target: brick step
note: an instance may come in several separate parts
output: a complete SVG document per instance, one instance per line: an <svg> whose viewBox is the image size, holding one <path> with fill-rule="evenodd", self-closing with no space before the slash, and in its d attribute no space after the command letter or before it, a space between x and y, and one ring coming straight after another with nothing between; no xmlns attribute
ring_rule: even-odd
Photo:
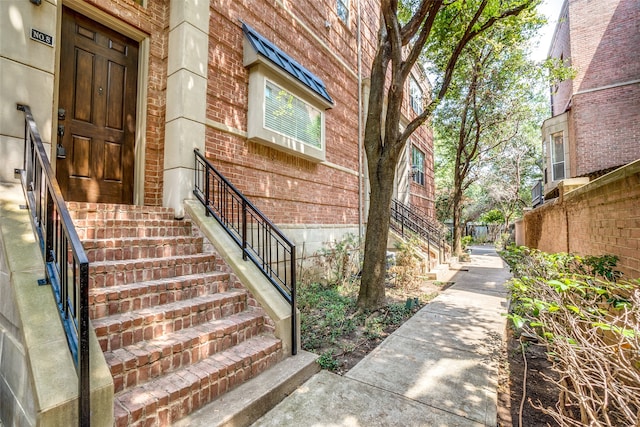
<svg viewBox="0 0 640 427"><path fill-rule="evenodd" d="M201 274L216 271L217 257L212 254L201 254L177 256L161 258L145 258L134 260L106 261L89 263L89 288L107 287L161 279L186 275Z"/></svg>
<svg viewBox="0 0 640 427"><path fill-rule="evenodd" d="M83 240L83 245L90 262L110 261L130 259L149 258L155 258L185 255L193 255L202 252L203 248L203 238L191 236L163 236L161 237L135 237L115 239L91 239Z"/></svg>
<svg viewBox="0 0 640 427"><path fill-rule="evenodd" d="M164 335L244 311L247 305L247 292L243 290L234 290L226 292L198 297L130 312L93 320L93 325L102 351L111 351L143 341L158 338Z"/></svg>
<svg viewBox="0 0 640 427"><path fill-rule="evenodd" d="M215 354L201 361L132 389L117 394L115 398L115 426L120 427L135 425L169 426L174 422L205 405L234 387L264 371L282 359L282 346L281 341L269 336L258 336L220 353Z"/></svg>
<svg viewBox="0 0 640 427"><path fill-rule="evenodd" d="M226 350L238 344L261 334L264 321L264 312L260 310L253 310L239 313L166 335L155 339L138 343L109 352L105 352L105 357L112 373L116 393L137 386L160 376L198 362L212 355Z"/></svg>
<svg viewBox="0 0 640 427"><path fill-rule="evenodd" d="M89 294L90 319L96 319L178 301L221 292L226 292L229 288L229 273L219 272L208 273L182 276L130 284L90 289Z"/></svg>
<svg viewBox="0 0 640 427"><path fill-rule="evenodd" d="M71 216L73 220L102 219L127 219L131 220L158 219L171 220L175 219L175 212L172 208L147 206L127 205L94 203L76 202L66 202Z"/></svg>
<svg viewBox="0 0 640 427"><path fill-rule="evenodd" d="M188 220L174 220L164 219L158 220L154 219L144 220L116 219L110 219L106 220L74 220L74 224L81 240L98 239L120 239L118 238L181 236L191 236L192 230L192 223Z"/></svg>

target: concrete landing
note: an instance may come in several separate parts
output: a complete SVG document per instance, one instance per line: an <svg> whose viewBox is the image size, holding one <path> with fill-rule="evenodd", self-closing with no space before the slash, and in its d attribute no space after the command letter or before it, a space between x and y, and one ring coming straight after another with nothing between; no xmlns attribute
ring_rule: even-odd
<svg viewBox="0 0 640 427"><path fill-rule="evenodd" d="M225 394L199 410L173 424L175 427L247 426L263 415L315 374L320 370L319 366L316 362L318 356L305 351L299 351L297 355L289 357L274 366L256 377Z"/></svg>
<svg viewBox="0 0 640 427"><path fill-rule="evenodd" d="M490 246L472 247L471 260L447 280L455 283L411 318L343 377L324 371L316 375L253 425L264 426L495 426L497 422L497 376L499 352L506 320L502 314L507 312L505 281L510 277L508 269Z"/></svg>

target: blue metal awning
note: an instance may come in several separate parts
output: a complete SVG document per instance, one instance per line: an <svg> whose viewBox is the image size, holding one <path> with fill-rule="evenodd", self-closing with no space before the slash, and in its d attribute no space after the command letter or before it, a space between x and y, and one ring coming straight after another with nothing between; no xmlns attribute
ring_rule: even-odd
<svg viewBox="0 0 640 427"><path fill-rule="evenodd" d="M253 28L242 22L243 31L247 39L258 54L266 58L274 64L292 76L315 93L331 104L335 104L329 94L323 81L301 65L267 39L258 33Z"/></svg>

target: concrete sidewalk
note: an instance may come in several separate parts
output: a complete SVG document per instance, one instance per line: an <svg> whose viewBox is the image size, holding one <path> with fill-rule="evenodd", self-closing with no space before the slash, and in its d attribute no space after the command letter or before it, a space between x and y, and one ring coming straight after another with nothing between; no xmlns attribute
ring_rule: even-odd
<svg viewBox="0 0 640 427"><path fill-rule="evenodd" d="M472 250L470 262L461 265L461 269L449 279L455 283L405 323L343 377L326 371L319 372L253 425L258 426L486 426L496 426L497 376L497 362L506 319L502 314L507 312L506 291L503 285L510 275L503 262L490 246L474 246Z"/></svg>

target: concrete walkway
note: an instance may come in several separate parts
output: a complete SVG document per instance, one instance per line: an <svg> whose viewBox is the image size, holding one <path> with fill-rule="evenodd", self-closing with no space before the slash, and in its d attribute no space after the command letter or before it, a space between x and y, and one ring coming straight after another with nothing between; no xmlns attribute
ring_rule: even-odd
<svg viewBox="0 0 640 427"><path fill-rule="evenodd" d="M455 284L446 290L399 328L343 377L323 370L310 379L253 425L258 426L358 426L496 426L496 416L498 355L506 320L502 314L507 312L506 291L503 284L511 275L491 246L474 246L472 250L470 262L461 264L461 269L450 278Z"/></svg>

